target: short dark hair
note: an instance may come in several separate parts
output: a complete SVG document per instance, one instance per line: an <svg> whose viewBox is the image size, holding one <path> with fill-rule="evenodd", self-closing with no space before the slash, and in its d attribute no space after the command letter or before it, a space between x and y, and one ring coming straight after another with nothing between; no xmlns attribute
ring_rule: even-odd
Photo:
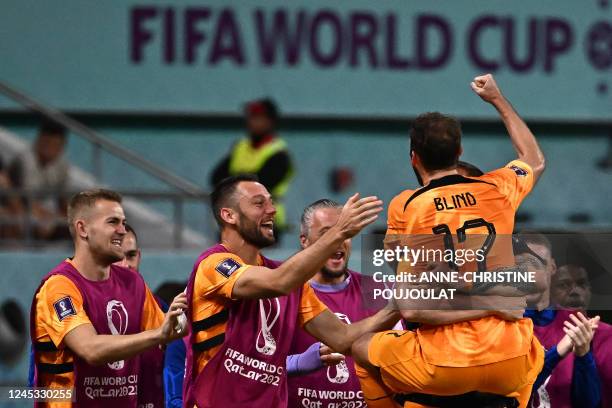
<svg viewBox="0 0 612 408"><path fill-rule="evenodd" d="M410 150L417 154L426 170L437 170L449 168L457 165L461 147L461 127L459 121L453 117L444 115L438 112L428 112L417 117L412 124L410 135Z"/></svg>
<svg viewBox="0 0 612 408"><path fill-rule="evenodd" d="M275 122L278 121L279 116L279 112L277 106L273 100L269 98L263 98L248 102L245 106L245 114L263 113L269 118Z"/></svg>
<svg viewBox="0 0 612 408"><path fill-rule="evenodd" d="M234 204L231 199L232 199L239 183L244 182L260 182L256 174L242 174L240 175L230 176L220 181L215 187L210 196L211 204L211 208L214 217L219 227L223 227L224 223L220 215L220 210L225 207L230 207Z"/></svg>
<svg viewBox="0 0 612 408"><path fill-rule="evenodd" d="M106 200L116 202L120 204L122 203L122 198L120 194L112 190L100 189L89 189L75 194L70 200L68 206L67 215L70 233L74 238L75 234L74 227L74 222L83 208L92 208L98 200Z"/></svg>
<svg viewBox="0 0 612 408"><path fill-rule="evenodd" d="M463 170L469 177L479 177L485 174L484 173L484 172L474 165L470 163L463 161L459 161L458 160L457 165L458 168Z"/></svg>
<svg viewBox="0 0 612 408"><path fill-rule="evenodd" d="M44 119L41 123L39 129L39 134L59 136L65 139L67 131L66 127L59 123L55 121L47 119Z"/></svg>

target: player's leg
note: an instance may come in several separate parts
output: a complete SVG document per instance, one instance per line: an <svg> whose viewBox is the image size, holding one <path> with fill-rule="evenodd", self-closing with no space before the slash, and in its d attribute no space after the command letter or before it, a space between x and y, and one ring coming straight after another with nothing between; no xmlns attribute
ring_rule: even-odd
<svg viewBox="0 0 612 408"><path fill-rule="evenodd" d="M410 331L398 330L393 330L366 335L353 343L352 354L356 362L368 371L376 376L381 384L393 393L412 393L417 392L430 383L434 369L423 360L415 333Z"/></svg>
<svg viewBox="0 0 612 408"><path fill-rule="evenodd" d="M360 383L364 398L369 408L398 408L399 406L393 399L393 392L388 389L383 383L380 377L380 373L378 368L370 363L368 357L368 348L374 333L367 333L352 344L352 356L356 362L355 367L356 373Z"/></svg>
<svg viewBox="0 0 612 408"><path fill-rule="evenodd" d="M395 402L393 398L394 394L383 383L380 377L380 374L375 371L369 371L355 363L355 370L360 383L361 389L363 393L363 397L369 408L398 408L401 406Z"/></svg>
<svg viewBox="0 0 612 408"><path fill-rule="evenodd" d="M530 399L533 386L543 366L545 352L543 347L534 335L532 342L530 353L526 356L528 369L527 378L527 384L516 392L517 395L512 395L518 400L520 408L526 408Z"/></svg>

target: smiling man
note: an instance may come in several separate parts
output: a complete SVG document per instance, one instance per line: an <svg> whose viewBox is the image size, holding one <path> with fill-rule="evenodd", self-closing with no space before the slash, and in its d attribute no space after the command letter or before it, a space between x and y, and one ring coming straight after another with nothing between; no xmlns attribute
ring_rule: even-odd
<svg viewBox="0 0 612 408"><path fill-rule="evenodd" d="M296 330L291 347L291 354L287 362L289 398L289 407L316 406L330 406L346 404L357 406L365 406L352 358L332 353L330 348L319 342L305 331ZM308 283L321 301L345 323L351 324L370 316L386 304L381 305L377 308L373 305L363 303L370 285L361 274L348 269L352 245L351 240L347 239L340 244L332 255ZM321 199L309 205L304 209L301 220L300 242L303 249L312 245L338 221L342 208L340 204L328 199Z"/></svg>
<svg viewBox="0 0 612 408"><path fill-rule="evenodd" d="M63 407L138 407L139 381L139 359L134 357L155 346L167 343L184 335L185 331L177 332L178 316L187 306L185 294L177 295L165 316L159 308L152 294L139 274L114 264L124 257L122 242L126 234L124 213L119 194L106 190L89 190L77 194L71 199L68 209L68 220L75 247L75 256L63 261L44 277L32 300L31 319L31 338L34 350L35 372L34 385L38 387L74 388L76 402L57 402L37 403L36 406Z"/></svg>
<svg viewBox="0 0 612 408"><path fill-rule="evenodd" d="M391 327L400 316L395 312L385 310L350 326L342 322L320 302L307 282L338 250L341 245L375 220L382 209L382 202L375 197L359 198L357 194L348 199L335 223L317 241L281 264L263 257L260 253L261 249L274 243L273 221L276 211L269 192L254 176L245 175L227 178L217 186L211 196L213 214L221 230L221 242L203 252L195 263L188 285L187 294L191 309L192 331L189 338L184 389L184 407L287 407L286 360L294 333L299 324L314 337L341 353L349 353L352 342L365 332L373 331L380 327Z"/></svg>

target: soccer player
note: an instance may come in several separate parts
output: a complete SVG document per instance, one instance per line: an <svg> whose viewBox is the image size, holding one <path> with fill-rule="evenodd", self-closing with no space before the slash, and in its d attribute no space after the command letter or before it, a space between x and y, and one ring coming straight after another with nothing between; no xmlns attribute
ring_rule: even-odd
<svg viewBox="0 0 612 408"><path fill-rule="evenodd" d="M44 277L33 298L31 313L31 338L34 350L35 374L34 385L39 387L74 388L76 406L97 407L137 407L139 388L139 359L134 357L152 347L167 343L187 334L180 326L177 318L187 306L185 294L176 296L165 317L150 291L139 274L113 264L125 257L121 246L125 233L125 217L121 203L121 196L109 190L89 190L77 194L69 201L68 220L75 247L74 257L63 261ZM71 403L37 403L36 406L67 407Z"/></svg>
<svg viewBox="0 0 612 408"><path fill-rule="evenodd" d="M547 406L567 408L578 407L603 407L612 406L612 391L602 385L612 382L612 355L609 350L609 343L612 339L612 326L599 321L599 315L588 320L582 312L562 308L550 303L551 279L557 272L550 242L543 234L524 232L515 247L515 253L519 263L529 263L529 270L535 270L541 289L538 293L527 296L529 310L524 314L533 320L535 334L546 350L544 366L533 388L531 407Z"/></svg>
<svg viewBox="0 0 612 408"><path fill-rule="evenodd" d="M138 395L139 401L139 405L148 408L164 408L164 383L163 379L164 361L164 351L159 347L154 347L140 354L140 374L139 378L140 388ZM129 224L125 224L126 234L123 238L122 243L122 247L124 254L124 259L116 263L137 273L139 273L141 258L141 250L139 246L136 232ZM167 312L168 306L163 300L154 295L156 302L162 311ZM177 339L170 344L178 342L182 343L182 339Z"/></svg>
<svg viewBox="0 0 612 408"><path fill-rule="evenodd" d="M123 239L122 243L122 247L124 252L124 258L119 263L119 265L137 272L139 271L140 264L142 255L140 247L138 245L138 241L136 233L134 229L128 224L125 225L126 230L126 234Z"/></svg>
<svg viewBox="0 0 612 408"><path fill-rule="evenodd" d="M413 168L423 181L424 187L417 190L406 190L393 199L388 208L388 226L386 242L392 244L408 234L436 234L451 235L460 232L510 235L513 231L515 212L522 200L531 190L545 167L544 157L532 133L502 94L491 75L483 75L475 78L471 85L475 93L496 108L508 131L518 157L505 167L476 178L460 176L457 170L458 157L462 154L460 125L456 120L438 113L423 114L416 119L411 130L411 160ZM497 316L489 316L467 322L421 327L415 332L392 331L366 335L353 344L353 356L359 364L370 370L373 378L363 378L362 389L369 405L376 404L376 399L385 397L386 393L412 393L417 392L440 395L459 395L473 390L518 398L522 407L526 407L534 381L543 363L543 349L533 334L533 327L530 320L507 321ZM515 261L510 251L498 251L494 246L486 257L488 267L508 266ZM378 378L378 386L372 382Z"/></svg>
<svg viewBox="0 0 612 408"><path fill-rule="evenodd" d="M322 344L303 330L296 330L291 348L292 355L288 357L287 365L290 407L305 406L365 406L355 366L352 358L348 356L346 358L332 354L330 348ZM385 306L373 299L372 290L381 286L368 277L347 269L351 251L351 239L346 239L338 250L321 268L309 282L318 298L342 320L350 324L366 318ZM300 240L303 250L312 245L329 229L336 224L340 215L342 206L334 201L323 199L311 204L304 209L301 219L301 229ZM472 310L464 311L434 310L427 313L428 322L439 324L467 320L492 314L497 312Z"/></svg>
<svg viewBox="0 0 612 408"><path fill-rule="evenodd" d="M211 196L211 204L214 216L221 229L221 243L203 252L196 262L188 284L187 293L191 311L192 331L189 338L185 380L184 404L188 407L246 407L256 406L287 407L286 360L293 335L298 325L337 352L347 354L354 340L365 332L376 331L378 327L391 328L399 318L398 312L383 310L371 317L350 325L344 324L318 300L307 281L318 271L329 258L341 251L343 243L375 220L382 209L382 202L374 197L360 198L356 194L347 201L336 224L328 229L315 243L280 264L262 256L259 250L274 243L273 226L275 210L268 190L251 175L227 178L217 186Z"/></svg>
<svg viewBox="0 0 612 408"><path fill-rule="evenodd" d="M332 353L330 348L320 342L303 330L296 329L287 363L289 400L288 407L317 406L325 407L335 404L348 404L352 406L365 406L361 393L360 385L355 373L354 364L352 358ZM351 240L347 238L308 283L322 302L343 321L350 324L368 317L386 305L365 304L363 300L367 295L368 285L363 283L363 276L347 268L351 252ZM300 243L303 249L313 245L323 234L337 223L342 207L339 203L323 198L311 204L304 209L301 219Z"/></svg>

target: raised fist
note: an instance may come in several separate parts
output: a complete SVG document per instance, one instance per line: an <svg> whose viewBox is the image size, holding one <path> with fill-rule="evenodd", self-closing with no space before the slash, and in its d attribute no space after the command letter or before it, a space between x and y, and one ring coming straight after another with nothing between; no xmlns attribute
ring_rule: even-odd
<svg viewBox="0 0 612 408"><path fill-rule="evenodd" d="M491 73L475 77L473 81L471 82L471 86L475 93L480 96L483 100L487 102L492 103L497 99L501 98L502 96L501 92Z"/></svg>

